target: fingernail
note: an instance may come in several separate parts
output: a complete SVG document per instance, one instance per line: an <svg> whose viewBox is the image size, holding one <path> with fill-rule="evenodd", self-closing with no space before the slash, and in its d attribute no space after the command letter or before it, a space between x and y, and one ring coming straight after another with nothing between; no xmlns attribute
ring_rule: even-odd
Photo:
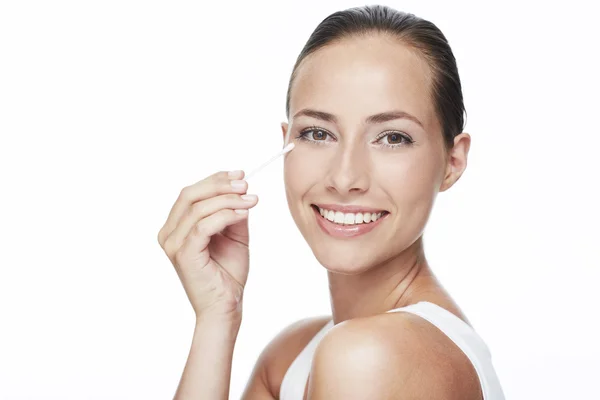
<svg viewBox="0 0 600 400"><path fill-rule="evenodd" d="M228 177L231 179L235 178L239 176L240 176L243 171L241 170L236 170L232 171L229 171L228 173Z"/></svg>
<svg viewBox="0 0 600 400"><path fill-rule="evenodd" d="M246 209L235 209L234 211L238 214L247 214L248 212L248 210Z"/></svg>
<svg viewBox="0 0 600 400"><path fill-rule="evenodd" d="M257 197L256 195L251 194L249 195L242 195L241 198L245 201L249 202L253 202L256 201Z"/></svg>
<svg viewBox="0 0 600 400"><path fill-rule="evenodd" d="M245 184L245 181L241 180L234 180L230 182L232 188L236 189L240 189L244 188Z"/></svg>

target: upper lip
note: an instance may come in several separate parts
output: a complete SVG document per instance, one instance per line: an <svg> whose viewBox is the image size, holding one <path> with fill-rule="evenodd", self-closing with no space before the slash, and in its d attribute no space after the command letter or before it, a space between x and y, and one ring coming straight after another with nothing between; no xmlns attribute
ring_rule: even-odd
<svg viewBox="0 0 600 400"><path fill-rule="evenodd" d="M357 205L348 205L326 204L319 204L315 203L314 205L320 208L328 210L337 211L344 213L374 213L383 212L387 210Z"/></svg>

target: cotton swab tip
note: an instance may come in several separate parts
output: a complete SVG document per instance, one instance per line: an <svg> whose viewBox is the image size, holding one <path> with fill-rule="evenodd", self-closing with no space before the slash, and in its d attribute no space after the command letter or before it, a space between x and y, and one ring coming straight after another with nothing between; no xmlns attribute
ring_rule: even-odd
<svg viewBox="0 0 600 400"><path fill-rule="evenodd" d="M282 149L282 154L284 154L290 151L295 147L295 143L290 143Z"/></svg>

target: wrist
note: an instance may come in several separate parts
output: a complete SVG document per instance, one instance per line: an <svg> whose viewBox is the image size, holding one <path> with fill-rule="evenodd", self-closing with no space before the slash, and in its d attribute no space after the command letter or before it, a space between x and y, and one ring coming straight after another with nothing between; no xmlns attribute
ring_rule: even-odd
<svg viewBox="0 0 600 400"><path fill-rule="evenodd" d="M196 315L196 321L195 323L196 329L215 329L223 333L227 333L237 335L238 332L241 325L242 317L242 313L221 313L206 312Z"/></svg>

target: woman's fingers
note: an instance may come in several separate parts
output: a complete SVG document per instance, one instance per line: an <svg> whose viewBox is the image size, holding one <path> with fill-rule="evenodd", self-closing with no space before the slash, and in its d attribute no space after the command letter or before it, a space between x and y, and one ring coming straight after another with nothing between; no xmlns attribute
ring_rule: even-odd
<svg viewBox="0 0 600 400"><path fill-rule="evenodd" d="M158 242L164 247L164 243L166 239L176 227L179 221L193 203L200 201L222 194L232 193L241 194L247 192L247 182L242 180L244 173L243 171L232 171L231 173L226 171L220 171L190 186L183 188L179 196L173 206L165 223L158 233Z"/></svg>
<svg viewBox="0 0 600 400"><path fill-rule="evenodd" d="M248 212L239 213L231 209L222 209L196 223L183 242L180 248L176 250L173 257L177 265L188 265L191 260L193 264L203 266L208 263L210 256L208 251L205 251L209 243L212 236L225 229L227 226L235 224L247 218Z"/></svg>
<svg viewBox="0 0 600 400"><path fill-rule="evenodd" d="M223 209L234 209L246 210L255 206L258 201L258 197L254 195L225 194L210 198L206 200L197 202L191 205L186 212L181 218L177 226L166 239L165 248L173 252L179 249L190 232L199 222L211 215Z"/></svg>

